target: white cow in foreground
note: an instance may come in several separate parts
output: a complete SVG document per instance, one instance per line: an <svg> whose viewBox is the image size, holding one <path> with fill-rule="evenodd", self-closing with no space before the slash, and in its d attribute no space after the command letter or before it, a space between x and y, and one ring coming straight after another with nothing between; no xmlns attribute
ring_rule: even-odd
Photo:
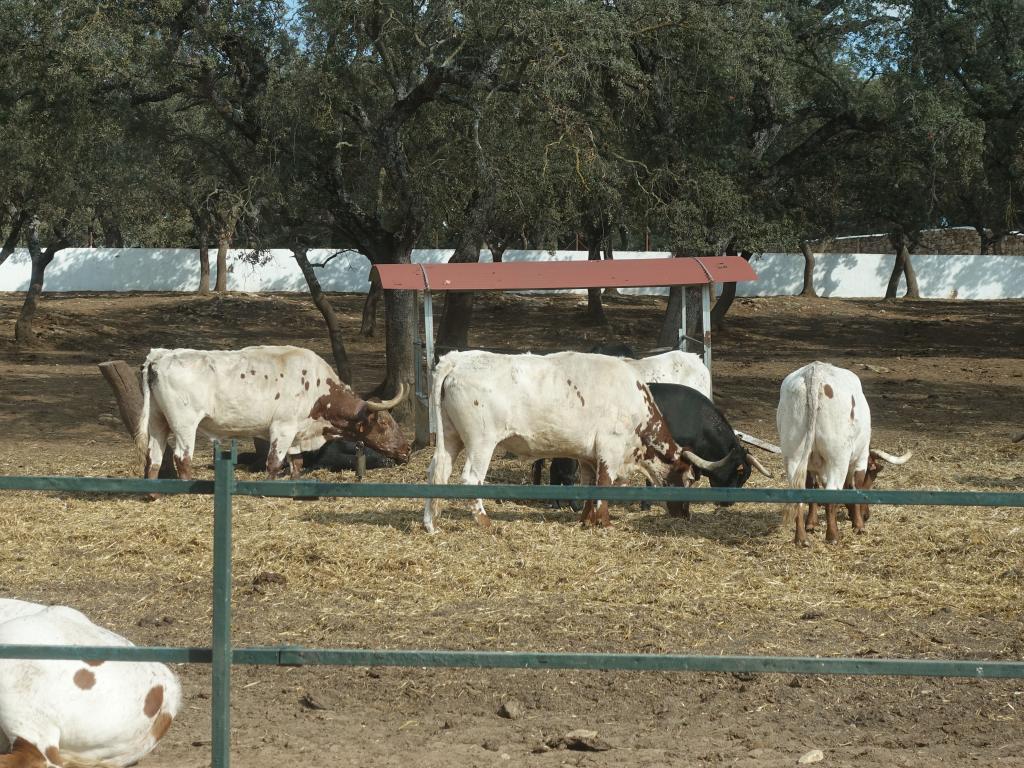
<svg viewBox="0 0 1024 768"><path fill-rule="evenodd" d="M821 487L827 489L870 489L881 467L880 461L901 465L911 458L911 453L895 456L871 447L871 415L859 378L853 372L826 363L814 362L789 374L782 383L777 416L777 425L790 488ZM816 525L816 505L812 507L807 519L800 513L799 505L788 505L785 517L787 524L795 513L796 521L795 544L807 545L806 530ZM854 531L862 534L869 511L866 504L849 505ZM839 541L835 503L827 506L826 540L833 544Z"/></svg>
<svg viewBox="0 0 1024 768"><path fill-rule="evenodd" d="M181 686L176 676L164 663L140 662L0 659L0 765L4 768L35 768L133 765L152 750L167 731L181 707ZM76 610L62 606L46 606L10 599L0 599L0 644L132 646L127 639L98 626Z"/></svg>
<svg viewBox="0 0 1024 768"><path fill-rule="evenodd" d="M296 477L301 452L319 449L327 440L341 437L368 445L383 455L405 464L409 459L410 445L387 410L398 404L407 392L403 384L397 397L385 402L366 401L340 380L328 362L310 350L291 346L254 346L237 350L217 351L152 349L143 366L143 404L136 444L146 460L145 476L156 479L168 440L173 437L175 464L180 478L189 480L197 432L212 439L263 438L271 444L266 467L272 476L278 473L287 454L292 455L292 475Z"/></svg>
<svg viewBox="0 0 1024 768"><path fill-rule="evenodd" d="M694 479L691 464L706 469L716 469L722 462L708 462L676 444L643 379L623 359L597 354L565 352L548 355L503 355L480 351L464 351L443 355L435 368L430 404L438 428L436 449L428 471L429 483L447 483L457 456L465 449L466 459L461 481L468 484L482 484L496 447L529 458L569 457L578 460L585 473L584 482L609 485L639 470L657 485L688 486ZM588 504L584 522L608 524L607 503ZM424 528L433 533L433 500L427 499L424 511ZM482 501L477 498L473 515L480 525L490 525Z"/></svg>

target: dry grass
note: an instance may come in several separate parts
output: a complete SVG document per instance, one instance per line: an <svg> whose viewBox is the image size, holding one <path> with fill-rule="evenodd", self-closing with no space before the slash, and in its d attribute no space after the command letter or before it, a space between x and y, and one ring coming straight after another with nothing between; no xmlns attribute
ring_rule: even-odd
<svg viewBox="0 0 1024 768"><path fill-rule="evenodd" d="M1006 508L876 507L864 536L854 536L844 520L842 545L828 548L820 532L812 550L796 550L776 508L762 505L719 509L697 504L693 521L669 519L658 506L649 512L613 505L613 528L584 531L571 513L529 504L488 502L494 529L479 530L469 517L469 502L446 502L437 536L427 536L420 527L421 502L395 499L326 499L314 501L238 497L234 503L236 639L241 644L587 650L1021 657L1023 653L1019 619L1024 575L1024 511ZM143 642L204 644L208 637L213 502L207 497L166 497L149 504L134 497L9 493L0 495L0 520L7 544L0 552L0 589L5 595L74 603L98 620ZM980 396L965 406L945 397L929 413L917 399L898 400L914 382L865 373L865 384L876 406L879 442L888 450L914 449L913 462L884 470L878 487L1024 491L1024 448L962 421L960 409L990 408L978 418L991 424L1007 417ZM10 358L6 370L20 376L23 402L38 402L41 422L77 430L76 440L45 428L32 439L1 438L3 473L132 476L136 473L129 440L110 419L100 382L76 405L54 395L58 380L36 360ZM715 388L722 388L736 424L755 424L762 437L774 438L771 388L750 384L750 376L766 382L795 367L792 359L739 361L725 353ZM374 482L419 482L425 478L429 452L419 452L407 467L374 471ZM528 463L503 459L492 464L492 481L528 482ZM934 359L936 381L954 364L948 357ZM258 320L270 323L274 309L260 299ZM930 370L924 363L912 373L926 388ZM257 583L266 572L281 574L286 583ZM237 321L247 337L255 332L243 311ZM92 407L107 421L74 418ZM782 464L772 456L766 462L781 478ZM318 474L323 480L350 480L351 475ZM543 331L535 328L521 346L537 341ZM301 325L272 340L289 342ZM643 304L626 305L630 313L650 312ZM78 363L84 381L94 361ZM747 307L755 321L765 304ZM628 313L623 328L641 323ZM226 323L223 313L202 322ZM755 475L752 486L774 483ZM59 409L56 423L44 409ZM499 302L492 312L513 311ZM125 340L111 336L112 350Z"/></svg>

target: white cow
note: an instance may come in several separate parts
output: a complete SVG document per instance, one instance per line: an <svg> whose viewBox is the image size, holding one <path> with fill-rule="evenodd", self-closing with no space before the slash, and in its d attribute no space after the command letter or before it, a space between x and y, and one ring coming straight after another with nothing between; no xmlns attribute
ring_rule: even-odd
<svg viewBox="0 0 1024 768"><path fill-rule="evenodd" d="M673 350L653 356L636 359L623 358L645 383L655 383L677 384L691 387L711 399L711 376L701 357L694 353Z"/></svg>
<svg viewBox="0 0 1024 768"><path fill-rule="evenodd" d="M367 444L378 452L403 463L409 460L410 445L387 410L398 404L407 392L403 384L397 397L385 402L365 401L344 384L326 361L308 349L290 346L254 346L232 351L217 351L152 349L143 366L143 404L136 444L146 461L145 476L156 479L168 440L173 437L175 462L180 478L189 480L197 431L211 439L262 438L271 443L266 467L272 476L279 472L286 454L292 455L292 475L297 476L301 452L318 449L329 439L341 437Z"/></svg>
<svg viewBox="0 0 1024 768"><path fill-rule="evenodd" d="M911 458L911 451L898 457L871 447L871 415L859 378L853 372L826 363L814 362L789 374L782 383L777 416L777 425L790 488L821 487L828 489L870 489L881 467L880 461L901 465ZM797 505L788 505L785 518L787 525L795 513L796 521L795 543L807 546L806 531L816 526L816 507L812 507L806 520ZM835 503L827 506L826 540L833 544L839 541ZM868 513L867 505L849 505L854 531L862 534Z"/></svg>
<svg viewBox="0 0 1024 768"><path fill-rule="evenodd" d="M496 447L526 457L540 458L567 457L577 459L587 474L583 481L607 486L639 470L657 485L689 486L694 477L691 464L706 469L716 469L722 462L708 462L676 444L643 379L623 360L605 355L569 352L546 355L503 355L480 351L452 352L440 358L435 370L430 403L438 429L437 444L427 477L432 484L446 483L459 452L467 452L462 482L481 485ZM608 524L607 503L588 504L585 522ZM481 499L476 500L473 517L482 525L490 525ZM427 499L424 511L424 528L434 532L432 500Z"/></svg>
<svg viewBox="0 0 1024 768"><path fill-rule="evenodd" d="M55 766L131 766L151 751L167 731L181 707L182 691L177 677L166 665L152 662L108 662L97 660L30 660L0 659L0 766L7 768L51 768ZM0 645L65 645L132 646L127 639L96 625L77 610L63 606L46 606L10 599L0 599Z"/></svg>

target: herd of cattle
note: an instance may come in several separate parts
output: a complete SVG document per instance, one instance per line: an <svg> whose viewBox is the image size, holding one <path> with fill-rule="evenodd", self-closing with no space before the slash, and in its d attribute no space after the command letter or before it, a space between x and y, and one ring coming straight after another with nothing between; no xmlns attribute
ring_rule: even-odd
<svg viewBox="0 0 1024 768"><path fill-rule="evenodd" d="M710 375L697 355L676 351L636 360L628 348L599 348L589 353L503 355L480 351L451 352L437 361L429 401L438 430L428 478L431 483L447 483L457 456L466 453L462 482L482 484L496 449L535 459L535 480L549 458L555 480L608 486L640 472L650 484L687 487L706 474L714 487L742 487L754 469L771 478L711 400ZM294 347L258 346L234 351L152 350L143 366L143 413L136 444L145 459L145 476L155 479L169 443L180 478L189 479L197 434L217 439L260 438L270 442L266 468L275 477L288 461L293 478L303 469L303 454L336 440L359 443L398 463L408 462L412 448L389 411L408 394L404 388L387 402L363 398L342 382L327 363L311 351ZM181 707L181 687L174 673L163 664L90 661L0 660L0 768L49 768L53 766L128 766L147 754L165 734ZM894 456L872 447L870 412L858 378L849 371L816 361L788 375L782 385L776 422L790 487L870 488L883 462L903 464L911 455ZM98 626L73 608L0 599L0 644L131 645L126 639ZM817 524L817 507L811 504L805 514L792 504L786 516L796 516L796 542L804 545ZM587 501L581 517L586 524L609 524L607 502ZM848 506L853 528L860 533L869 514L866 504ZM826 541L837 543L836 505L828 505ZM425 501L423 527L433 533L436 501ZM490 525L482 501L477 498L472 514L481 525ZM668 514L689 517L688 504L669 502Z"/></svg>
<svg viewBox="0 0 1024 768"><path fill-rule="evenodd" d="M432 483L447 483L458 455L465 453L462 483L483 484L493 455L499 450L534 459L534 480L539 481L545 459L550 459L552 482L608 486L642 473L650 485L688 487L705 474L715 487L741 487L754 471L773 476L741 440L711 398L710 374L697 355L676 350L638 359L626 345L598 346L589 352L562 352L545 355L458 351L442 356L435 365L428 405L438 429L427 480ZM143 366L143 411L136 443L145 460L145 476L155 478L169 443L180 478L189 479L197 434L214 439L259 438L268 441L267 472L276 477L288 462L293 478L301 472L304 454L339 440L358 443L397 463L408 462L412 446L389 411L409 394L404 387L388 401L362 398L340 380L326 361L307 349L283 346L259 346L230 351L152 349ZM858 378L849 371L816 361L788 375L782 385L776 421L789 487L870 488L884 461L900 465L909 459L871 447L871 415ZM800 515L791 504L786 518L796 518L795 543L805 544L819 521L816 504ZM587 525L609 525L607 501L587 501L581 519ZM866 505L847 505L854 530L861 532L870 513ZM826 541L839 541L835 505L827 505ZM424 504L423 526L433 534L436 499ZM479 524L490 525L482 500L476 499L472 513ZM687 503L668 502L669 515L689 517Z"/></svg>

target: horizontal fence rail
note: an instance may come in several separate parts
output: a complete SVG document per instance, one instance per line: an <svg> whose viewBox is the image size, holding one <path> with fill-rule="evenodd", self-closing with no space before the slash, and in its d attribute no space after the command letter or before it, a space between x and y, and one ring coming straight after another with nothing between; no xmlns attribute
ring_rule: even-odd
<svg viewBox="0 0 1024 768"><path fill-rule="evenodd" d="M230 670L232 665L306 666L311 665L548 669L872 675L985 678L1024 678L1024 661L752 656L721 655L520 652L451 650L317 649L290 646L233 648L230 639L231 591L231 517L233 496L279 497L517 499L526 501L603 499L612 502L661 501L760 503L881 504L906 506L939 505L1024 508L1024 492L895 491L764 488L686 488L504 485L461 485L334 483L311 481L237 481L234 474L238 451L234 443L228 451L215 444L215 480L157 480L45 476L29 477L0 477L0 490L122 494L212 494L214 498L212 647L160 647L0 645L0 659L82 659L212 664L212 768L229 767Z"/></svg>

